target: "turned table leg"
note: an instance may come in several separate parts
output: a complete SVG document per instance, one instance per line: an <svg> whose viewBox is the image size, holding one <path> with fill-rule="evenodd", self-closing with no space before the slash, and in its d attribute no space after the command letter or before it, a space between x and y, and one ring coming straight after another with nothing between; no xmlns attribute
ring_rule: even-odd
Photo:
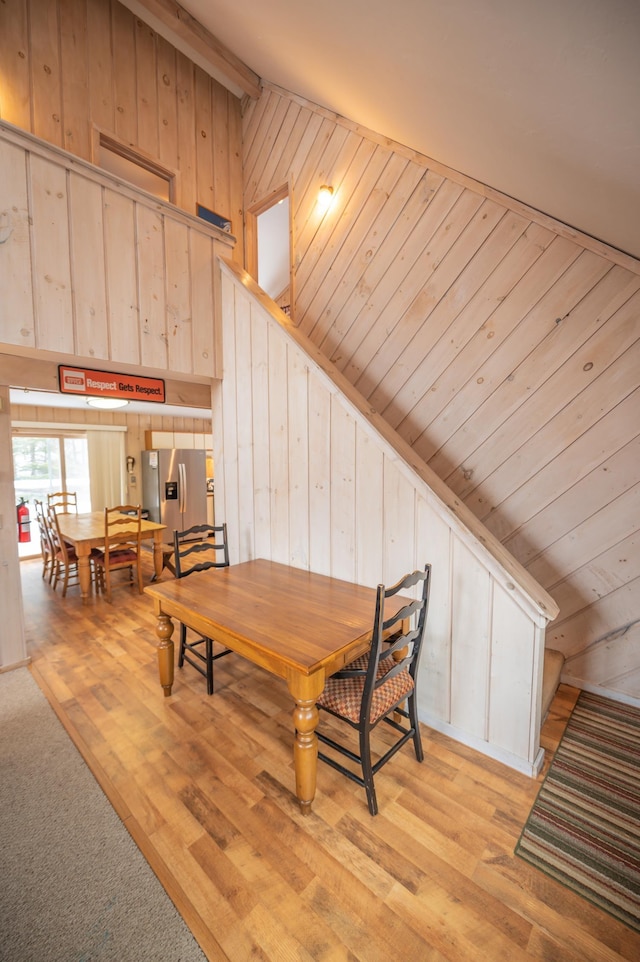
<svg viewBox="0 0 640 962"><path fill-rule="evenodd" d="M171 638L174 628L171 618L163 613L159 613L156 628L156 634L159 640L157 652L160 683L164 691L165 697L170 697L174 678L174 644Z"/></svg>
<svg viewBox="0 0 640 962"><path fill-rule="evenodd" d="M77 545L78 570L79 582L81 590L82 604L88 604L91 588L90 550L88 545Z"/></svg>
<svg viewBox="0 0 640 962"><path fill-rule="evenodd" d="M161 576L163 565L163 549L161 537L163 532L161 530L154 532L153 547L154 575L152 580L157 581Z"/></svg>
<svg viewBox="0 0 640 962"><path fill-rule="evenodd" d="M325 681L323 671L315 675L307 676L291 674L287 679L288 687L296 702L293 715L295 729L294 756L296 792L302 814L309 814L316 790L318 745L316 730L318 718L317 698L324 688Z"/></svg>

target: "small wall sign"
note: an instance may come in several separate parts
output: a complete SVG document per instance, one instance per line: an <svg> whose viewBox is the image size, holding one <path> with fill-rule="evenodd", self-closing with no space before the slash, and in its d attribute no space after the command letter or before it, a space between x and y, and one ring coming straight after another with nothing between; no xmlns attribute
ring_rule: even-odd
<svg viewBox="0 0 640 962"><path fill-rule="evenodd" d="M165 382L161 379L136 376L58 365L59 387L62 393L70 394L165 403Z"/></svg>

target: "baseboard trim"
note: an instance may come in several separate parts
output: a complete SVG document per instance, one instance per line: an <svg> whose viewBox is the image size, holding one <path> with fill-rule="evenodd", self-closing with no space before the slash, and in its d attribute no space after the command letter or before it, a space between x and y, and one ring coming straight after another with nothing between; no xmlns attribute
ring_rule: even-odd
<svg viewBox="0 0 640 962"><path fill-rule="evenodd" d="M542 768L545 754L543 747L538 747L534 759L530 760L516 755L495 745L489 743L483 739L470 734L425 713L419 713L419 720L425 725L476 751L521 773L533 778L537 777Z"/></svg>

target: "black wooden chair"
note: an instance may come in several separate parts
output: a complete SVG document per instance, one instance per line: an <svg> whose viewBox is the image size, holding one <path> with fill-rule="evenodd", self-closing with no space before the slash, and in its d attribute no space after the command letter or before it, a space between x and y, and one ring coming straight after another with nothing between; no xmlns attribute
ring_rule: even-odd
<svg viewBox="0 0 640 962"><path fill-rule="evenodd" d="M429 598L431 566L426 565L424 570L408 574L392 587L378 586L371 647L368 652L328 679L324 690L316 702L318 706L359 732L359 753L321 731L316 731L319 741L333 750L334 756L319 751L320 759L365 788L370 814L375 815L378 810L373 776L408 741L412 739L417 760L424 760L417 711L417 672L425 629ZM398 736L373 764L371 749L371 732L383 720ZM417 585L421 586L419 599L401 605L393 614L386 615L384 602L401 592L406 592ZM335 758L335 753L345 757L360 768L355 771Z"/></svg>
<svg viewBox="0 0 640 962"><path fill-rule="evenodd" d="M175 578L180 579L199 571L230 566L227 535L227 523L220 525L196 525L182 531L174 530L173 553L173 564L175 568ZM181 622L178 667L183 668L185 661L203 675L207 681L207 694L212 695L214 690L213 671L213 662L219 658L231 653L229 648L214 652L214 639L200 636Z"/></svg>

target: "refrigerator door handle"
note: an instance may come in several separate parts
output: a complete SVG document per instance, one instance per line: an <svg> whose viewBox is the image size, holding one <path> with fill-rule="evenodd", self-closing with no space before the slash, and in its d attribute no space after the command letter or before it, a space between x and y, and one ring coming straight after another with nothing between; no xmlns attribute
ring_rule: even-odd
<svg viewBox="0 0 640 962"><path fill-rule="evenodd" d="M186 471L185 463L178 463L179 485L179 511L184 514L186 510L187 496Z"/></svg>

